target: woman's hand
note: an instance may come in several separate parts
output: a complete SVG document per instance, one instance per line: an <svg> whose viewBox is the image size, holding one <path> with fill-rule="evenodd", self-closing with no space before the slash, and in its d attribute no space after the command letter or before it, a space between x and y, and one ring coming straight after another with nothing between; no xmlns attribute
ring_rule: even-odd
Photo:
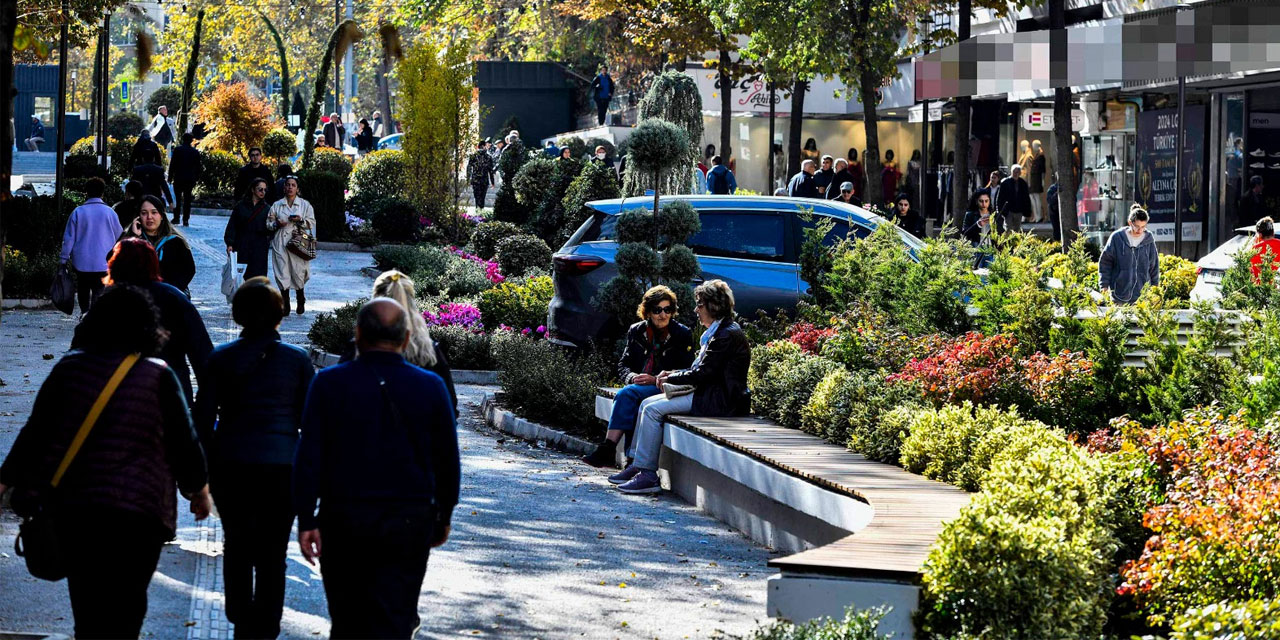
<svg viewBox="0 0 1280 640"><path fill-rule="evenodd" d="M129 230L132 235L137 236L142 236L142 228L141 224L140 217L134 219L130 226Z"/></svg>
<svg viewBox="0 0 1280 640"><path fill-rule="evenodd" d="M310 530L300 531L298 539L302 554L307 562L315 567L315 561L321 557L321 535L319 529L312 529Z"/></svg>
<svg viewBox="0 0 1280 640"><path fill-rule="evenodd" d="M210 514L212 510L212 502L207 484L190 497L190 512L194 514L197 521L207 518Z"/></svg>
<svg viewBox="0 0 1280 640"><path fill-rule="evenodd" d="M662 391L670 372L664 371L657 377L655 383L660 392Z"/></svg>
<svg viewBox="0 0 1280 640"><path fill-rule="evenodd" d="M650 374L640 373L642 374L636 374L632 379L632 384L641 385L655 385L656 377Z"/></svg>

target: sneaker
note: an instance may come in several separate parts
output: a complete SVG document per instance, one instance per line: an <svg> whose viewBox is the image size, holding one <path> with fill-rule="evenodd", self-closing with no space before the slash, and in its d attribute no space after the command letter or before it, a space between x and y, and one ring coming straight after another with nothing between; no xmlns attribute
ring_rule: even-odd
<svg viewBox="0 0 1280 640"><path fill-rule="evenodd" d="M1271 169L1280 169L1280 162L1272 164L1267 168Z"/></svg>
<svg viewBox="0 0 1280 640"><path fill-rule="evenodd" d="M624 493L631 494L649 494L663 492L656 471L644 470L638 473L635 478L624 484L618 486L618 490Z"/></svg>
<svg viewBox="0 0 1280 640"><path fill-rule="evenodd" d="M1260 148L1258 148L1248 154L1253 157L1265 157L1266 152Z"/></svg>
<svg viewBox="0 0 1280 640"><path fill-rule="evenodd" d="M1258 169L1265 168L1265 163L1261 162L1256 162L1254 163L1248 164L1249 168L1253 168Z"/></svg>
<svg viewBox="0 0 1280 640"><path fill-rule="evenodd" d="M1269 157L1274 158L1280 158L1280 151L1279 151L1269 154Z"/></svg>
<svg viewBox="0 0 1280 640"><path fill-rule="evenodd" d="M608 480L611 484L622 485L630 481L638 475L642 471L637 467L629 465L628 467L620 472L609 477Z"/></svg>

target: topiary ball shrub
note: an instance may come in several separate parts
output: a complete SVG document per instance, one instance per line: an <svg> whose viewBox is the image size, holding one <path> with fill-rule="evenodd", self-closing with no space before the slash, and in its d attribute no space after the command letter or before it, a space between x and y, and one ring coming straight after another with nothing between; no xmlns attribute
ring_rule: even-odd
<svg viewBox="0 0 1280 640"><path fill-rule="evenodd" d="M341 151L325 147L315 149L312 170L325 171L339 176L345 181L352 172L353 168L350 160Z"/></svg>
<svg viewBox="0 0 1280 640"><path fill-rule="evenodd" d="M645 289L641 283L637 280L618 277L614 277L600 287L591 302L594 307L610 314L614 319L618 327L627 326L634 321L634 311L638 301L642 299ZM678 300L682 310L685 305L684 300ZM630 308L630 315L625 311Z"/></svg>
<svg viewBox="0 0 1280 640"><path fill-rule="evenodd" d="M404 152L400 150L384 149L365 155L355 165L349 177L350 189L356 194L380 195L384 197L404 193L406 189L406 175L407 167Z"/></svg>
<svg viewBox="0 0 1280 640"><path fill-rule="evenodd" d="M619 271L625 274L652 274L658 272L663 263L656 252L648 245L634 242L620 245L615 254L615 262Z"/></svg>
<svg viewBox="0 0 1280 640"><path fill-rule="evenodd" d="M474 254L483 259L489 260L493 259L497 251L497 245L501 240L521 234L521 228L509 222L493 221L480 223L473 232L471 236L471 247Z"/></svg>
<svg viewBox="0 0 1280 640"><path fill-rule="evenodd" d="M556 167L556 161L543 155L526 162L515 175L512 184L517 201L522 205L528 208L533 209L541 205L550 193L553 181L552 177Z"/></svg>
<svg viewBox="0 0 1280 640"><path fill-rule="evenodd" d="M634 208L621 213L618 217L616 225L617 242L622 243L640 243L653 244L655 229L653 217L645 208Z"/></svg>
<svg viewBox="0 0 1280 640"><path fill-rule="evenodd" d="M592 214L592 210L585 204L590 201L618 198L621 194L615 170L599 163L590 162L585 164L579 173L570 184L561 203L565 215L564 234L564 241Z"/></svg>
<svg viewBox="0 0 1280 640"><path fill-rule="evenodd" d="M697 212L686 200L676 200L671 202L665 203L661 206L657 223L661 234L667 244L678 244L687 242L689 238L701 231L701 225L700 218Z"/></svg>
<svg viewBox="0 0 1280 640"><path fill-rule="evenodd" d="M645 173L661 173L670 170L684 158L688 151L690 142L688 134L673 123L660 119L654 118L645 121L635 128L628 140L629 147L628 166Z"/></svg>
<svg viewBox="0 0 1280 640"><path fill-rule="evenodd" d="M411 202L397 197L392 197L382 201L373 209L370 222L381 239L386 242L411 242L416 238L422 226L419 212Z"/></svg>
<svg viewBox="0 0 1280 640"><path fill-rule="evenodd" d="M283 128L277 128L269 132L264 138L261 145L264 157L282 161L293 156L298 152L295 135Z"/></svg>
<svg viewBox="0 0 1280 640"><path fill-rule="evenodd" d="M145 126L143 119L135 113L129 112L117 112L109 117L107 121L107 136L123 140L128 140L132 143L141 133Z"/></svg>
<svg viewBox="0 0 1280 640"><path fill-rule="evenodd" d="M686 283L690 281L701 273L700 265L693 251L684 245L675 245L665 250L662 255L661 266L661 273L663 280Z"/></svg>
<svg viewBox="0 0 1280 640"><path fill-rule="evenodd" d="M200 151L202 161L203 171L198 183L198 195L213 197L233 197L236 178L242 165L241 161L232 153L224 151Z"/></svg>
<svg viewBox="0 0 1280 640"><path fill-rule="evenodd" d="M552 252L545 242L535 236L523 234L502 239L497 245L496 259L504 276L517 277L525 274L530 269L541 269L546 270L550 268Z"/></svg>
<svg viewBox="0 0 1280 640"><path fill-rule="evenodd" d="M529 278L520 278L506 281L494 287L481 292L478 304L484 326L496 329L503 325L519 330L544 328L547 322L548 310L554 292L551 278L546 275Z"/></svg>

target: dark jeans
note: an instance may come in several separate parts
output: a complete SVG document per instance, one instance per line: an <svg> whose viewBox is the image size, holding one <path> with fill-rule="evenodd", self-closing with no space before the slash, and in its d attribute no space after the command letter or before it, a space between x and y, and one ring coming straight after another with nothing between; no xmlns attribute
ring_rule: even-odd
<svg viewBox="0 0 1280 640"><path fill-rule="evenodd" d="M595 100L597 107L597 116L599 125L604 125L611 98L602 99L598 98Z"/></svg>
<svg viewBox="0 0 1280 640"><path fill-rule="evenodd" d="M75 637L84 640L102 638L137 638L147 613L147 591L166 537L163 528L151 518L124 511L104 511L91 515L81 512L65 514L65 519L58 521L59 539L68 543L61 546L68 571L67 583L75 625ZM91 522L97 522L101 526L90 526Z"/></svg>
<svg viewBox="0 0 1280 640"><path fill-rule="evenodd" d="M174 183L175 204L173 222L177 224L180 220L184 223L189 224L192 204L194 184Z"/></svg>
<svg viewBox="0 0 1280 640"><path fill-rule="evenodd" d="M473 194L475 199L476 207L481 208L485 206L485 202L488 189L488 183L482 183L478 184L472 184Z"/></svg>
<svg viewBox="0 0 1280 640"><path fill-rule="evenodd" d="M320 526L323 548L321 568L332 626L330 636L334 640L345 638L412 638L420 624L417 605L427 567L430 539L433 533L434 517L431 507L424 505L367 504L363 505L321 507Z"/></svg>
<svg viewBox="0 0 1280 640"><path fill-rule="evenodd" d="M608 430L620 430L626 432L634 431L638 418L640 405L643 400L660 393L655 385L641 385L631 384L622 388L615 396L613 407L608 425Z"/></svg>
<svg viewBox="0 0 1280 640"><path fill-rule="evenodd" d="M221 463L214 468L211 487L225 532L224 580L227 619L236 625L235 638L274 638L279 635L285 592L286 557L292 529L291 480L292 467L288 465L258 465Z"/></svg>
<svg viewBox="0 0 1280 640"><path fill-rule="evenodd" d="M102 292L105 286L103 282L107 272L82 272L76 271L77 295L80 308L82 314L87 313L93 303Z"/></svg>

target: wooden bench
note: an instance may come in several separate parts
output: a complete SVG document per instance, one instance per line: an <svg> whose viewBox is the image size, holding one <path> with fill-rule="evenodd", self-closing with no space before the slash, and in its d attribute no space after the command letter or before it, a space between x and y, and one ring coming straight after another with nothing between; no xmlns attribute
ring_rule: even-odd
<svg viewBox="0 0 1280 640"><path fill-rule="evenodd" d="M952 486L924 478L891 465L876 462L818 438L759 417L709 418L676 415L667 419L660 473L664 486L758 541L788 554L769 561L780 573L769 580L768 615L801 622L822 615L838 617L851 602L861 608L884 604L894 607L882 624L881 632L894 632L894 638L913 638L911 615L918 606L920 573L929 549L942 530L943 523L957 516L971 495ZM617 389L601 388L596 401L596 415L607 421Z"/></svg>

